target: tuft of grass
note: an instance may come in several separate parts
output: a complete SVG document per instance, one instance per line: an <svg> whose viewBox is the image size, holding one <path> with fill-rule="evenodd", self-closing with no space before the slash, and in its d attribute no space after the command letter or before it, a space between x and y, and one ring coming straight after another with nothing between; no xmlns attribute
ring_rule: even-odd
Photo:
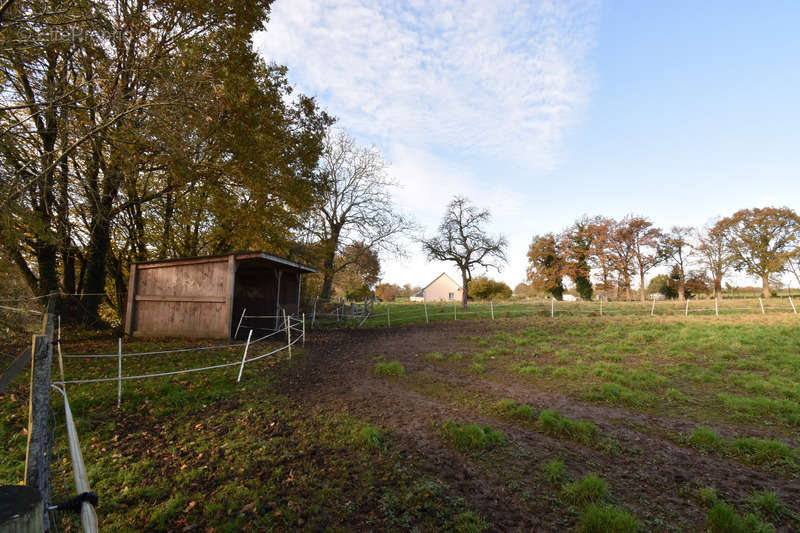
<svg viewBox="0 0 800 533"><path fill-rule="evenodd" d="M423 358L428 361L435 362L439 362L444 361L446 357L443 353L439 352L431 352L423 355Z"/></svg>
<svg viewBox="0 0 800 533"><path fill-rule="evenodd" d="M481 374L485 372L485 368L481 363L477 362L473 362L470 367L470 370L472 373Z"/></svg>
<svg viewBox="0 0 800 533"><path fill-rule="evenodd" d="M401 376L405 375L405 371L404 367L400 362L396 361L392 361L390 362L379 362L375 365L374 369L374 373L378 375L391 376Z"/></svg>
<svg viewBox="0 0 800 533"><path fill-rule="evenodd" d="M580 526L579 530L583 533L635 533L639 527L639 521L632 515L623 510L613 506L590 504L584 510L580 517Z"/></svg>
<svg viewBox="0 0 800 533"><path fill-rule="evenodd" d="M794 463L797 458L797 454L790 449L787 445L782 442L775 440L765 440L747 437L734 439L731 444L732 448L740 455L745 456L747 459L756 464L785 463Z"/></svg>
<svg viewBox="0 0 800 533"><path fill-rule="evenodd" d="M516 403L513 399L505 398L498 401L495 405L495 409L504 416L511 418L523 420L528 420L532 419L534 415L534 411L529 405Z"/></svg>
<svg viewBox="0 0 800 533"><path fill-rule="evenodd" d="M553 460L546 461L541 464L541 469L547 482L554 484L563 482L566 479L567 473L566 467L563 461L558 459L551 459Z"/></svg>
<svg viewBox="0 0 800 533"><path fill-rule="evenodd" d="M701 502L706 505L710 505L717 502L717 493L715 488L711 487L699 487L697 490L697 495Z"/></svg>
<svg viewBox="0 0 800 533"><path fill-rule="evenodd" d="M590 422L572 420L555 410L548 409L541 412L538 419L540 425L545 432L549 434L588 444L599 435L599 431L596 425Z"/></svg>
<svg viewBox="0 0 800 533"><path fill-rule="evenodd" d="M459 424L451 420L447 420L442 426L442 432L445 440L451 444L456 450L464 452L485 450L505 443L505 436L500 432L487 425L483 426L475 424Z"/></svg>
<svg viewBox="0 0 800 533"><path fill-rule="evenodd" d="M382 433L378 427L370 425L364 425L358 432L355 439L357 444L365 448L372 449L376 449L380 447L383 437Z"/></svg>
<svg viewBox="0 0 800 533"><path fill-rule="evenodd" d="M652 405L655 401L651 394L633 390L625 386L614 383L601 383L583 395L586 400L608 403L615 405L625 405L633 407L639 407Z"/></svg>
<svg viewBox="0 0 800 533"><path fill-rule="evenodd" d="M580 479L564 485L562 491L565 498L570 502L576 505L581 506L593 503L598 503L604 500L608 493L608 484L597 473L590 473Z"/></svg>
<svg viewBox="0 0 800 533"><path fill-rule="evenodd" d="M779 518L783 513L784 507L776 491L764 490L755 492L752 494L748 501L760 513L766 517Z"/></svg>
<svg viewBox="0 0 800 533"><path fill-rule="evenodd" d="M735 510L729 505L723 502L716 502L706 515L706 526L708 533L774 533L775 529L771 524L763 521L756 515L751 513L743 517L737 514Z"/></svg>
<svg viewBox="0 0 800 533"><path fill-rule="evenodd" d="M688 436L687 440L689 444L699 449L706 451L711 451L719 449L722 445L721 440L714 431L706 427L698 427Z"/></svg>

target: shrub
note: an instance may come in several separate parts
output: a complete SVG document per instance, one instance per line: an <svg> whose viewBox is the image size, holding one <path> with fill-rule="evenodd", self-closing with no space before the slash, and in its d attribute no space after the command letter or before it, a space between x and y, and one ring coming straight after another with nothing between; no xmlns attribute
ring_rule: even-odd
<svg viewBox="0 0 800 533"><path fill-rule="evenodd" d="M591 503L599 503L607 496L608 490L608 485L600 476L595 473L591 473L578 480L564 485L563 490L564 497L573 504L581 506Z"/></svg>
<svg viewBox="0 0 800 533"><path fill-rule="evenodd" d="M564 416L557 411L548 409L541 412L539 416L539 423L544 431L549 434L556 436L561 436L584 443L588 443L600 433L596 425L590 422L572 420Z"/></svg>
<svg viewBox="0 0 800 533"><path fill-rule="evenodd" d="M403 366L400 362L396 361L390 362L380 362L376 364L374 368L374 372L379 375L390 376L401 376L405 374L405 370Z"/></svg>
<svg viewBox="0 0 800 533"><path fill-rule="evenodd" d="M553 460L546 461L541 464L541 469L546 480L550 483L559 483L566 479L567 471L564 462L558 459L551 459Z"/></svg>
<svg viewBox="0 0 800 533"><path fill-rule="evenodd" d="M451 420L443 424L442 429L445 439L457 450L464 452L478 450L482 450L500 445L505 442L505 436L500 432L488 426L480 426L476 424L459 424Z"/></svg>
<svg viewBox="0 0 800 533"><path fill-rule="evenodd" d="M638 529L639 523L636 518L625 511L612 506L603 506L594 504L590 504L585 509L580 518L580 531L584 533L635 533Z"/></svg>

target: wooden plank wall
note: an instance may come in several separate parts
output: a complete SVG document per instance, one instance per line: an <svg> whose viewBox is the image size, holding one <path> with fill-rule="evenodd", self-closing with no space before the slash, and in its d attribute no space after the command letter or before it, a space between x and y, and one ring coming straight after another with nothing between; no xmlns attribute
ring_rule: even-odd
<svg viewBox="0 0 800 533"><path fill-rule="evenodd" d="M229 270L231 256L201 260L136 265L136 272L132 279L130 294L132 302L130 333L141 335L166 335L225 338L229 337L231 296L233 280Z"/></svg>

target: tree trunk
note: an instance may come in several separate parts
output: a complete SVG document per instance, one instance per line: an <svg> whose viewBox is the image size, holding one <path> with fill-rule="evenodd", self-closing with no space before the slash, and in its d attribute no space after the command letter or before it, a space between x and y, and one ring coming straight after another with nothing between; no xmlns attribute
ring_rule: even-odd
<svg viewBox="0 0 800 533"><path fill-rule="evenodd" d="M722 290L721 286L722 282L722 278L721 277L719 278L715 278L714 283L714 298L719 300L722 296Z"/></svg>
<svg viewBox="0 0 800 533"><path fill-rule="evenodd" d="M685 286L684 281L682 278L678 280L678 288L677 286L678 297L679 301L683 302L686 298L685 293Z"/></svg>
<svg viewBox="0 0 800 533"><path fill-rule="evenodd" d="M642 272L640 272L640 301L644 303L645 301L646 303L645 288L645 274Z"/></svg>
<svg viewBox="0 0 800 533"><path fill-rule="evenodd" d="M104 216L100 216L93 226L90 236L86 269L86 278L84 286L84 294L81 299L83 310L83 321L85 325L92 327L100 325L98 310L105 292L106 264L107 255L110 248L110 223Z"/></svg>
<svg viewBox="0 0 800 533"><path fill-rule="evenodd" d="M469 276L466 270L462 269L462 309L467 309L468 296L468 292Z"/></svg>
<svg viewBox="0 0 800 533"><path fill-rule="evenodd" d="M762 276L762 296L765 300L771 298L771 293L769 283L769 274L767 274Z"/></svg>

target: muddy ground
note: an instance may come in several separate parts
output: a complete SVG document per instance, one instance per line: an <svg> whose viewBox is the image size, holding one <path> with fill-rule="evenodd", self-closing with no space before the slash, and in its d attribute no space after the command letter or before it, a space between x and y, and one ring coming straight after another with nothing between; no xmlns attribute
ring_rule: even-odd
<svg viewBox="0 0 800 533"><path fill-rule="evenodd" d="M282 382L283 392L303 404L344 408L363 419L388 430L394 442L422 464L423 468L447 484L456 496L464 498L490 522L494 531L564 531L575 527L577 512L560 499L560 489L542 481L540 462L558 457L564 461L573 478L595 471L609 482L612 502L637 515L648 531L703 531L708 504L696 496L698 486L713 486L729 503L742 504L755 489L775 490L794 513L800 513L800 480L760 470L676 444L662 435L684 433L697 426L677 413L644 412L588 403L565 395L537 390L521 376L471 375L460 365L429 362L420 355L434 351L471 353L476 347L466 336L521 330L528 322L513 320L448 322L383 329L315 330L309 340L310 354L287 371ZM445 389L498 399L508 397L537 409L554 408L572 418L591 421L621 446L617 453L546 435L532 428L489 416L409 385L421 382L438 383ZM491 425L508 436L508 446L483 454L460 454L442 441L437 424L447 419ZM372 373L376 356L403 363L408 376L388 379ZM779 522L778 531L799 531L800 525L790 519Z"/></svg>

